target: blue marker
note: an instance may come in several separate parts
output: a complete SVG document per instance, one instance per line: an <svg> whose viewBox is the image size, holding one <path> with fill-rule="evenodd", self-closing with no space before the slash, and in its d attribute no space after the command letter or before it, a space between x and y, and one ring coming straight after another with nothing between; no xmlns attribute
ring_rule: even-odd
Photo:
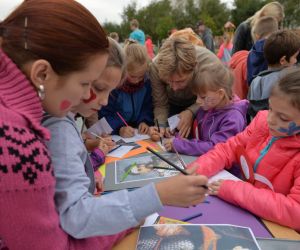
<svg viewBox="0 0 300 250"><path fill-rule="evenodd" d="M185 222L188 221L189 221L195 218L202 216L202 213L198 213L193 215L192 215L181 220Z"/></svg>

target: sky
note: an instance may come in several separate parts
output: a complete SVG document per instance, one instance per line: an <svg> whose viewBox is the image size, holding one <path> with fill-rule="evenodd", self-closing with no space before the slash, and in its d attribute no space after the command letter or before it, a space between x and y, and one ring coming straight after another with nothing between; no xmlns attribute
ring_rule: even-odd
<svg viewBox="0 0 300 250"><path fill-rule="evenodd" d="M93 13L93 15L97 18L100 23L106 22L110 22L121 23L121 15L123 8L134 0L77 0ZM0 0L0 20L2 20L17 6L23 1L21 0ZM135 0L138 9L146 6L153 0ZM221 2L226 2L230 4L234 0L221 0Z"/></svg>

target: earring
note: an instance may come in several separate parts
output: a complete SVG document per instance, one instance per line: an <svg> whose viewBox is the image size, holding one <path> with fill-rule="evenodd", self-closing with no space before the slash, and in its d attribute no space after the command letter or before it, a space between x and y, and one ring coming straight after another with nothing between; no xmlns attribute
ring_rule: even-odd
<svg viewBox="0 0 300 250"><path fill-rule="evenodd" d="M39 85L38 90L38 95L41 100L44 100L45 96L45 92L44 85Z"/></svg>

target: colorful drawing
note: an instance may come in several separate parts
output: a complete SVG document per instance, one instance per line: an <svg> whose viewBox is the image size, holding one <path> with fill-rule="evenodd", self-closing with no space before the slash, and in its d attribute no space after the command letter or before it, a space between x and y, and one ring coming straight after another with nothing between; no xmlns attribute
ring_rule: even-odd
<svg viewBox="0 0 300 250"><path fill-rule="evenodd" d="M178 171L157 157L152 155L146 155L148 156L139 157L115 162L115 173L116 183L121 183L139 181L149 179L153 179L173 176L178 174ZM175 154L163 154L165 157L176 164L181 167L180 163L177 158Z"/></svg>
<svg viewBox="0 0 300 250"><path fill-rule="evenodd" d="M260 249L249 227L248 228L230 225L208 225L168 224L157 225L141 227L136 250L148 250L152 249L159 250L168 250L177 249L194 250L198 249L205 250L232 249L245 249L258 250Z"/></svg>
<svg viewBox="0 0 300 250"><path fill-rule="evenodd" d="M119 160L109 164L106 167L106 174L104 184L104 191L110 191L124 189L130 189L144 186L152 182L157 182L163 179L179 174L179 171L174 169L174 168L156 156L149 153L144 154L129 158ZM176 155L176 154L164 152L160 154L170 161L178 166L178 167L183 168ZM187 164L191 162L196 159L196 157L188 156L183 155L182 158Z"/></svg>

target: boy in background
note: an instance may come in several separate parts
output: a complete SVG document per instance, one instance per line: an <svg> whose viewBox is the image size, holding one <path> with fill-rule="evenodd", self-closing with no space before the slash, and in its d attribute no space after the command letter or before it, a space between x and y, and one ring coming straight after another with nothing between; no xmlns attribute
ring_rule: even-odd
<svg viewBox="0 0 300 250"><path fill-rule="evenodd" d="M264 48L265 41L272 33L278 31L278 24L277 20L273 17L269 16L266 16L259 19L254 25L252 31L253 40L256 41L249 53L247 60L247 81L249 86L252 80L262 71L267 69L268 65L264 55L263 46Z"/></svg>
<svg viewBox="0 0 300 250"><path fill-rule="evenodd" d="M253 118L259 110L264 110L268 109L269 105L268 100L272 86L279 80L284 73L286 68L295 65L297 61L297 57L299 53L300 45L300 36L296 33L290 30L282 30L274 33L268 38L266 39L264 47L264 55L267 61L268 65L268 69L259 73L257 77L255 77L251 83L248 94L248 98L250 102L248 113Z"/></svg>

